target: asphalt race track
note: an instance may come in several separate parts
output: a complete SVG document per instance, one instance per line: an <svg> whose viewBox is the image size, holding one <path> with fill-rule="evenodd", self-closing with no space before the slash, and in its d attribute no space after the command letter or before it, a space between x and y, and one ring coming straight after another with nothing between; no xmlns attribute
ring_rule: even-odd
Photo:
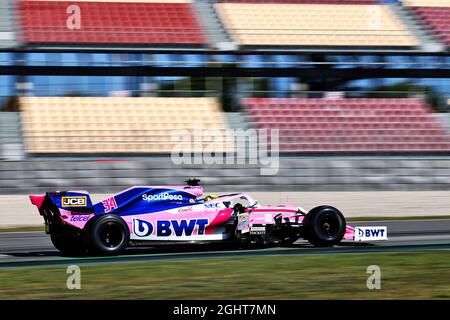
<svg viewBox="0 0 450 320"><path fill-rule="evenodd" d="M81 257L77 258L61 257L59 253L50 242L49 236L41 232L0 233L0 268L9 267L25 267L96 263L137 262L188 259L206 259L263 256L298 255L366 253L401 252L450 251L450 220L411 220L407 221L398 221L354 222L349 224L353 226L361 225L368 226L388 226L388 240L372 243L343 242L340 246L324 248L313 247L305 241L300 241L289 247L275 247L246 250L240 249L230 246L214 244L198 244L170 245L150 247L139 247L127 249L123 255L112 257Z"/></svg>

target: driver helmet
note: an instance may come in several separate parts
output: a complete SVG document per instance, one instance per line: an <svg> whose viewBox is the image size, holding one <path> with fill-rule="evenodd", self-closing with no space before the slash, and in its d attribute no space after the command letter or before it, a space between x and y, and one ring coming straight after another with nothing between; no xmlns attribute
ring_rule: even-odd
<svg viewBox="0 0 450 320"><path fill-rule="evenodd" d="M209 201L213 199L220 198L215 194L211 194L205 197L205 201Z"/></svg>

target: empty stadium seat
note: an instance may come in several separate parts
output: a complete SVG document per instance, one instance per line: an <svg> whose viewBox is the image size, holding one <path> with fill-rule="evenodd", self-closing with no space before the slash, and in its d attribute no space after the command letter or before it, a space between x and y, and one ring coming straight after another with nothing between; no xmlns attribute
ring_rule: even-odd
<svg viewBox="0 0 450 320"><path fill-rule="evenodd" d="M450 46L450 2L447 0L409 0L404 2L405 5L410 7L428 28L431 31L440 38L440 39L445 45Z"/></svg>
<svg viewBox="0 0 450 320"><path fill-rule="evenodd" d="M31 43L51 43L96 44L100 43L117 44L187 44L198 45L206 43L203 32L197 21L190 1L180 0L132 1L128 0L108 1L78 1L74 2L60 1L22 0L19 5L20 19L23 35L23 41ZM72 5L79 6L81 13L80 28L70 29L67 25L69 18L69 27L71 13L67 13L68 7Z"/></svg>
<svg viewBox="0 0 450 320"><path fill-rule="evenodd" d="M371 1L338 1L318 1L284 1L233 0L215 3L215 7L224 25L235 42L244 45L325 46L362 46L409 47L418 45L419 43L392 11L388 5L373 5Z"/></svg>
<svg viewBox="0 0 450 320"><path fill-rule="evenodd" d="M240 3L285 3L306 4L378 4L378 0L216 0L216 2Z"/></svg>
<svg viewBox="0 0 450 320"><path fill-rule="evenodd" d="M21 115L26 149L28 153L56 154L74 153L78 154L89 153L169 153L173 151L188 151L191 146L193 152L208 151L226 152L234 150L232 146L222 145L219 140L206 140L216 138L225 139L227 134L227 125L218 102L213 98L108 98L100 97L96 98L80 97L21 97L20 101ZM186 130L178 132L195 133L195 130L201 130L205 136L205 140L197 145L193 144L189 141L172 141L172 134L176 130Z"/></svg>
<svg viewBox="0 0 450 320"><path fill-rule="evenodd" d="M409 151L450 151L450 138L445 130L435 119L431 112L431 108L425 103L416 99L383 99L357 98L335 99L281 98L250 98L241 100L250 121L258 128L280 130L280 151L289 152L317 152L364 151L368 152Z"/></svg>
<svg viewBox="0 0 450 320"><path fill-rule="evenodd" d="M408 6L413 6L432 7L446 7L450 6L448 0L402 0L403 5Z"/></svg>

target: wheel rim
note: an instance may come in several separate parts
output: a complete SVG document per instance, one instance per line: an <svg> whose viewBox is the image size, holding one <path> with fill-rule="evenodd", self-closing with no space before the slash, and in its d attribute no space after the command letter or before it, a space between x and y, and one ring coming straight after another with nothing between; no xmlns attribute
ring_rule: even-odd
<svg viewBox="0 0 450 320"><path fill-rule="evenodd" d="M100 240L104 247L108 249L109 250L113 250L120 246L123 243L124 239L124 234L121 227L117 224L113 222L107 222L100 228L99 233Z"/></svg>
<svg viewBox="0 0 450 320"><path fill-rule="evenodd" d="M339 231L339 227L340 223L339 218L335 215L328 213L321 217L318 224L319 230L322 235L328 239L331 239L338 235Z"/></svg>

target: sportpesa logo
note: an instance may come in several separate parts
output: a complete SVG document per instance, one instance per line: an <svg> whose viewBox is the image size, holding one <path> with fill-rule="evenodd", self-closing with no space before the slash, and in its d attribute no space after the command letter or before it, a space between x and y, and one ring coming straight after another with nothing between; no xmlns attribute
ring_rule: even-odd
<svg viewBox="0 0 450 320"><path fill-rule="evenodd" d="M142 200L147 201L167 200L183 200L183 199L182 195L173 195L166 192L164 193L152 195L143 194L142 196Z"/></svg>

